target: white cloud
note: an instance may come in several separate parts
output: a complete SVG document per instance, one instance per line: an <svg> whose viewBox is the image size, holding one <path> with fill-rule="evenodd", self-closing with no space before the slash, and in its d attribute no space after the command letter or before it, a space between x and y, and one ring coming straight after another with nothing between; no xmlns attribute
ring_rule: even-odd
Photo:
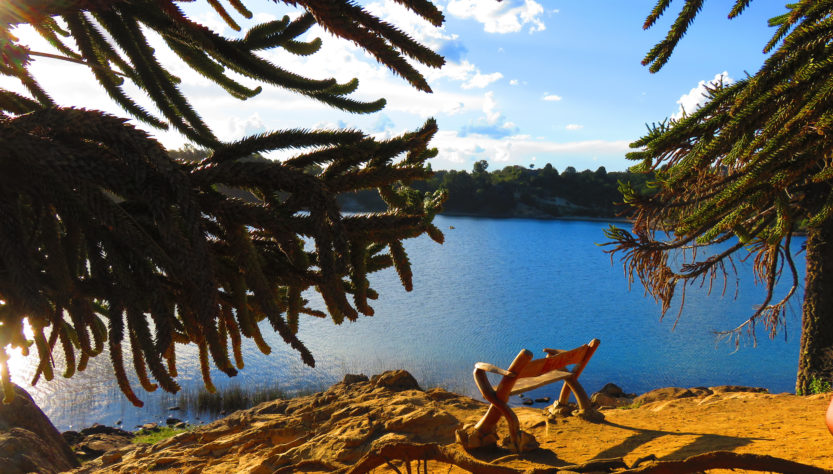
<svg viewBox="0 0 833 474"><path fill-rule="evenodd" d="M501 114L496 109L497 103L494 99L494 92L489 90L484 96L483 108L482 109L485 115L486 115L486 119L489 124L495 124L499 118Z"/></svg>
<svg viewBox="0 0 833 474"><path fill-rule="evenodd" d="M498 103L495 99L493 91L489 91L484 94L482 101L482 109L483 115L458 129L458 135L462 137L473 135L488 137L495 139L514 136L519 130L515 123L508 121L498 108Z"/></svg>
<svg viewBox="0 0 833 474"><path fill-rule="evenodd" d="M474 75L479 73L475 65L466 60L459 62L448 62L439 70L435 69L431 69L424 71L427 79L432 82L440 78L447 78L452 80L464 82L468 80Z"/></svg>
<svg viewBox="0 0 833 474"><path fill-rule="evenodd" d="M583 128L583 125L577 124L569 124L564 128L567 130L574 131L579 130Z"/></svg>
<svg viewBox="0 0 833 474"><path fill-rule="evenodd" d="M460 86L464 89L480 88L480 89L484 88L490 84L502 78L503 74L499 72L488 74L481 74L479 71L467 81Z"/></svg>
<svg viewBox="0 0 833 474"><path fill-rule="evenodd" d="M348 127L347 123L342 120L336 121L323 121L319 122L312 126L313 129L320 130L333 130L346 128Z"/></svg>
<svg viewBox="0 0 833 474"><path fill-rule="evenodd" d="M533 0L505 0L501 2L488 0L450 0L447 6L447 11L450 15L460 18L467 19L471 18L483 24L485 32L502 34L517 32L528 26L529 33L546 30L546 26L540 17L544 12L544 8Z"/></svg>
<svg viewBox="0 0 833 474"><path fill-rule="evenodd" d="M456 164L461 164L465 163L465 156L467 155L459 151L446 151L441 154L442 158L447 161Z"/></svg>
<svg viewBox="0 0 833 474"><path fill-rule="evenodd" d="M519 81L517 79L513 79L509 81L509 84L515 86L519 84Z"/></svg>
<svg viewBox="0 0 833 474"><path fill-rule="evenodd" d="M561 101L563 97L553 94L548 94L543 97L542 100L547 101Z"/></svg>
<svg viewBox="0 0 833 474"><path fill-rule="evenodd" d="M590 166L590 158L582 162L581 156L593 156L618 157L601 164L610 165L610 169L617 168L611 160L620 159L629 149L629 140L610 141L594 140L567 142L560 142L536 140L528 135L517 135L501 138L494 138L482 135L460 135L457 131L440 130L432 141L432 146L436 146L441 151L438 160L445 160L452 156L456 158L474 155L473 149L479 152L478 159L487 159L491 161L518 164L528 163L533 155L544 162L560 157L570 161L563 164L577 167Z"/></svg>
<svg viewBox="0 0 833 474"><path fill-rule="evenodd" d="M467 60L459 62L448 61L441 70L418 68L425 76L429 83L433 83L442 78L463 83L459 86L463 89L468 89L483 88L494 82L498 81L504 77L502 73L496 72L485 74L481 72L479 68Z"/></svg>
<svg viewBox="0 0 833 474"><path fill-rule="evenodd" d="M228 118L224 127L220 130L214 130L218 137L225 140L234 140L244 136L265 132L267 128L259 113L255 113L245 118L233 117Z"/></svg>
<svg viewBox="0 0 833 474"><path fill-rule="evenodd" d="M691 89L687 94L682 95L677 102L679 109L671 117L677 119L682 118L684 114L691 114L707 102L707 87L713 87L721 82L727 85L735 81L729 75L727 71L715 75L711 81L701 80L696 87Z"/></svg>

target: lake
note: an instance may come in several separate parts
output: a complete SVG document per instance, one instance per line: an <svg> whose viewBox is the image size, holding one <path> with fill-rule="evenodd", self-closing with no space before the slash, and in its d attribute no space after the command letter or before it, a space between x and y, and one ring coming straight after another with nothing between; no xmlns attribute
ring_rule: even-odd
<svg viewBox="0 0 833 474"><path fill-rule="evenodd" d="M498 219L437 216L435 223L445 232L446 244L439 245L425 237L406 242L414 273L414 291L404 292L393 269L371 275L371 286L379 292L380 299L372 303L377 315L336 326L331 321L302 316L299 335L317 358L316 368L308 368L264 323L263 332L274 352L264 357L250 341L244 341L245 367L235 379L213 371L215 385L269 386L276 383L288 393L321 389L340 380L345 373L375 374L388 369L404 368L412 373L423 387L439 386L472 396L478 395L471 375L474 363L483 361L506 367L522 347L541 357L543 347L568 349L598 338L602 343L580 379L588 394L598 390L607 382L614 382L628 392L639 393L663 386L709 386L730 384L765 387L774 392L794 392L800 330L800 290L787 317L787 331L770 341L761 327L756 347L749 340L739 346L716 340L713 331L731 329L746 319L761 301L764 289L754 286L748 264L740 264L739 296L734 300L734 278L725 298L689 290L685 309L675 326L676 306L660 321L660 307L636 283L630 291L620 263L614 262L595 244L603 241L607 223L590 221ZM60 430L84 428L95 422L112 425L119 419L128 429L139 423L163 420L178 398L160 391L146 394L136 382L132 385L146 405L139 410L126 401L111 378L109 358L104 354L92 360L87 370L66 381L57 370L55 380L28 386L32 362L17 356L12 362L13 380L26 388ZM180 385L193 390L203 385L194 348L178 346L177 359ZM210 419L206 414L178 412L173 415L191 421ZM559 385L538 389L531 396L556 396ZM311 306L323 310L323 302L310 293ZM803 283L803 257L799 256L801 279Z"/></svg>

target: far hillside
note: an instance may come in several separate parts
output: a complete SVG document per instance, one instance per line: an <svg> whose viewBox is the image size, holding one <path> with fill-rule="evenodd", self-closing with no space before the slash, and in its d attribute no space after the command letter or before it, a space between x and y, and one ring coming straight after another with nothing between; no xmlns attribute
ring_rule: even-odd
<svg viewBox="0 0 833 474"><path fill-rule="evenodd" d="M488 172L488 162L482 160L475 163L472 171L437 171L431 180L413 183L412 186L424 191L443 188L448 191L449 197L445 204L443 213L481 216L553 218L558 217L620 217L627 209L621 205L622 195L618 190L618 182L630 182L635 189L645 189L652 176L627 172L607 172L603 166L594 171L586 170L580 172L570 165L560 172L548 162L543 168L508 166L500 170ZM360 193L342 196L341 202L345 210L362 211L384 211L385 205L373 190Z"/></svg>
<svg viewBox="0 0 833 474"><path fill-rule="evenodd" d="M440 170L430 180L414 182L411 186L422 191L446 190L449 196L443 207L443 214L497 217L555 218L562 217L590 217L603 218L626 217L627 207L622 205L622 195L618 189L619 182L628 183L637 190L644 191L654 175L628 172L609 172L602 166L593 171L588 169L580 172L570 165L560 172L548 162L543 168L515 166L507 166L500 170L488 171L489 164L485 159L474 163L472 171ZM355 193L348 193L338 196L343 210L357 212L380 212L388 209L374 188ZM181 149L168 151L172 157L186 161L200 161L207 156L208 151L187 145ZM258 200L250 191L222 186L220 191L247 200ZM307 169L307 173L316 174L323 172L320 167L314 165ZM254 153L248 160L267 160L262 156Z"/></svg>

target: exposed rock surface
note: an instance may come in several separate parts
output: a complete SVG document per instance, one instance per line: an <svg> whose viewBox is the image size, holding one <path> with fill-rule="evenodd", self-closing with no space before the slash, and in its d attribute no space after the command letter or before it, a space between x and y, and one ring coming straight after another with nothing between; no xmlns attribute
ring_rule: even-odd
<svg viewBox="0 0 833 474"><path fill-rule="evenodd" d="M385 445L402 442L452 444L457 426L476 422L485 412L486 404L440 389L422 390L407 372L395 371L363 380L352 378L320 393L294 399L270 401L150 446L128 446L108 452L74 472L165 473L221 473L328 472L354 466L363 455ZM627 410L605 409L605 423L593 423L576 416L548 419L542 409L515 407L522 431L532 434L541 446L519 457L502 448L475 449L469 453L479 460L517 469L548 468L624 456L627 466L650 454L663 459L683 459L694 454L712 451L731 451L739 453L777 453L785 458L833 469L833 444L821 420L830 396L803 397L757 393L759 389L713 387L706 389L676 389L655 394L658 399ZM432 463L429 472L446 472L446 465ZM507 436L506 422L498 424L498 437ZM407 472L399 463L400 472Z"/></svg>
<svg viewBox="0 0 833 474"><path fill-rule="evenodd" d="M82 429L80 433L75 431L67 431L62 433L63 437L75 452L78 457L85 461L99 457L109 451L123 447L131 444L134 434L130 432L117 428L101 425L96 423L90 427Z"/></svg>
<svg viewBox="0 0 833 474"><path fill-rule="evenodd" d="M768 393L768 389L757 387L749 387L725 385L726 386L685 388L673 387L667 387L653 390L637 397L632 401L637 404L643 404L657 401L695 397L707 397L714 394L737 392Z"/></svg>
<svg viewBox="0 0 833 474"><path fill-rule="evenodd" d="M52 473L68 470L78 466L75 456L65 440L24 389L15 386L15 401L8 405L0 404L0 469L5 474L12 474L33 472Z"/></svg>
<svg viewBox="0 0 833 474"><path fill-rule="evenodd" d="M348 385L355 383L363 382L367 382L369 380L367 376L363 374L345 374L345 375L342 381L343 384Z"/></svg>
<svg viewBox="0 0 833 474"><path fill-rule="evenodd" d="M596 408L616 408L630 405L634 403L634 399L627 397L615 397L601 392L597 392L592 395L590 399L592 406Z"/></svg>
<svg viewBox="0 0 833 474"><path fill-rule="evenodd" d="M453 442L455 429L462 425L454 407L478 413L485 405L466 397L460 396L441 389L421 390L417 382L407 371L388 371L370 379L351 377L321 393L289 400L276 400L234 413L225 418L150 446L129 446L110 452L105 456L84 466L77 472L93 472L101 468L111 472L146 472L153 466L172 472L230 472L269 473L305 460L318 460L325 466L342 466L354 463L371 449L389 442L435 442L444 444Z"/></svg>
<svg viewBox="0 0 833 474"><path fill-rule="evenodd" d="M384 387L396 392L406 390L415 390L420 391L422 390L414 377L408 372L404 370L396 370L392 371L388 371L378 375L373 376L370 380L371 384L377 387Z"/></svg>
<svg viewBox="0 0 833 474"><path fill-rule="evenodd" d="M593 394L590 399L592 405L596 408L616 408L630 405L634 403L635 394L629 394L624 392L622 388L612 383L607 383L600 391Z"/></svg>

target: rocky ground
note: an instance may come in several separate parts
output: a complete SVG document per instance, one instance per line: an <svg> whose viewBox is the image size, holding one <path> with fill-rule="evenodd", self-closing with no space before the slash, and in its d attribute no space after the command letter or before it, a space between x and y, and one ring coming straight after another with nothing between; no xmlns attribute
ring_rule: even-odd
<svg viewBox="0 0 833 474"><path fill-rule="evenodd" d="M113 450L73 471L77 473L114 472L222 473L323 472L349 468L369 452L394 443L436 443L454 448L454 430L465 424L476 422L486 409L483 403L439 389L422 390L408 372L392 371L370 378L352 375L324 392L294 399L268 402L150 446L127 445ZM604 422L593 423L574 416L547 420L540 408L516 408L522 429L535 436L541 447L521 456L500 448L473 450L470 454L476 460L519 470L572 465L600 459L622 458L629 467L639 459L653 454L658 460L674 460L712 451L764 454L833 470L833 438L824 425L824 414L831 395L799 396L785 394L775 395L744 387L668 388L631 398L612 385L594 397L604 415ZM432 461L429 472L460 472L458 468Z"/></svg>

